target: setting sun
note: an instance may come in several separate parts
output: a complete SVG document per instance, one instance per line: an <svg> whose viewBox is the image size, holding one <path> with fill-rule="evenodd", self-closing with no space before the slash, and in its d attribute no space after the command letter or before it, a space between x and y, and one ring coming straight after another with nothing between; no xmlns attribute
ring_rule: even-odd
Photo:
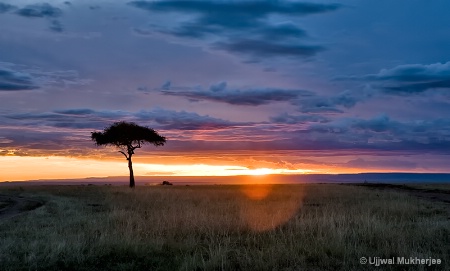
<svg viewBox="0 0 450 271"><path fill-rule="evenodd" d="M266 168L259 168L257 169L249 170L250 173L248 174L253 175L263 175L274 174L276 171L272 169Z"/></svg>

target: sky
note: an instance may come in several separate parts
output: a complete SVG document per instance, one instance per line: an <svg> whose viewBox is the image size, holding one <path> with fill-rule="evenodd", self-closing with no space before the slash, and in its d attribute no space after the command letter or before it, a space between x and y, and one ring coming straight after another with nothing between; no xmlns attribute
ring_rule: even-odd
<svg viewBox="0 0 450 271"><path fill-rule="evenodd" d="M152 128L168 139L164 146L146 146L136 151L134 162L136 175L209 175L387 172L450 172L450 69L449 0L387 0L371 1L349 0L326 1L258 0L156 0L152 1L90 0L0 0L0 181L58 178L73 178L128 175L125 158L113 148L95 146L90 138L91 132L100 131L117 121L129 121Z"/></svg>

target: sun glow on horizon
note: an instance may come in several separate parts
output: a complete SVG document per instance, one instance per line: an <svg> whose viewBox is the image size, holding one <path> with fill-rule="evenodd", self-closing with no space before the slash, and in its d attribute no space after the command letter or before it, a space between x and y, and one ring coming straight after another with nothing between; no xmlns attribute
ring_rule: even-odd
<svg viewBox="0 0 450 271"><path fill-rule="evenodd" d="M273 174L273 170L268 168L259 168L251 170L252 172L249 174L259 176L261 175L264 175Z"/></svg>
<svg viewBox="0 0 450 271"><path fill-rule="evenodd" d="M0 181L19 181L45 179L69 179L95 177L122 176L127 176L129 172L125 161L107 161L85 158L78 158L59 156L37 157L13 156L0 156ZM314 170L300 169L249 168L244 166L230 165L187 164L152 164L137 162L133 162L133 168L136 176L239 176L243 175L254 176L261 176L275 174L305 174L315 172Z"/></svg>

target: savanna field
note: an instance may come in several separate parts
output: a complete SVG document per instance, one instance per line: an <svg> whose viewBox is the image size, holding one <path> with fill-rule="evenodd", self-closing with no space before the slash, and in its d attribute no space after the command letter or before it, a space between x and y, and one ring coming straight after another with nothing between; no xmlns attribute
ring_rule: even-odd
<svg viewBox="0 0 450 271"><path fill-rule="evenodd" d="M41 200L44 204L40 207L0 221L0 270L226 270L450 270L450 216L448 204L419 198L400 191L373 189L357 186L329 184L269 185L140 186L133 189L123 186L46 186L0 187L0 194ZM443 260L440 265L389 265L377 266L360 263L360 257L378 257L382 258L403 257L435 258Z"/></svg>

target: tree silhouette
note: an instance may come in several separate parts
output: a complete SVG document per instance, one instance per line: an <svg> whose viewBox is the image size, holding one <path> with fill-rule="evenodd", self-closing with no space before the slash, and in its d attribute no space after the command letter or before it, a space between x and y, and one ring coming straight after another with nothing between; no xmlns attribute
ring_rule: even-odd
<svg viewBox="0 0 450 271"><path fill-rule="evenodd" d="M132 122L120 121L122 122L117 122L106 128L105 128L103 132L91 132L91 138L97 146L104 145L111 145L119 148L121 153L127 158L130 175L130 187L134 188L135 184L131 158L134 153L134 150L147 143L157 146L161 146L165 144L166 138L160 135L151 128L140 126Z"/></svg>

